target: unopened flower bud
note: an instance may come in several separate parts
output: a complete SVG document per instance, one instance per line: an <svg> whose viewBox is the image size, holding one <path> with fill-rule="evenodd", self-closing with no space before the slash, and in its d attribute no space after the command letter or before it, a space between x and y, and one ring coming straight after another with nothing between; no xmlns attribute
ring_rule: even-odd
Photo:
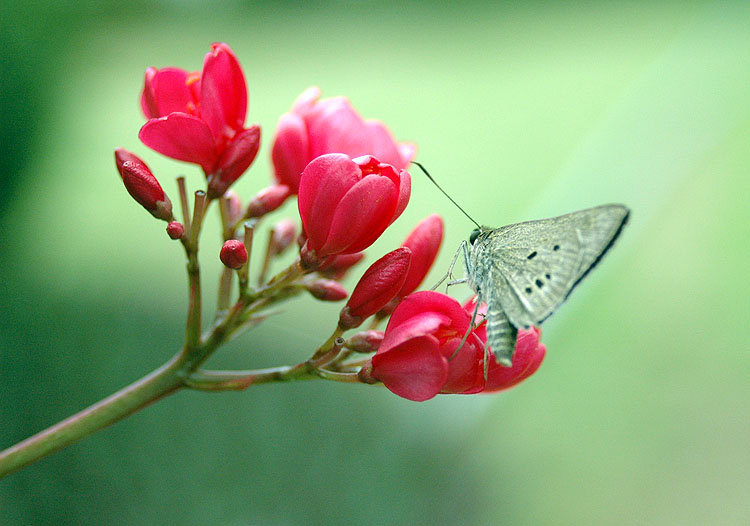
<svg viewBox="0 0 750 526"><path fill-rule="evenodd" d="M295 242L296 226L292 219L283 219L276 224L273 229L273 241L276 254L280 254Z"/></svg>
<svg viewBox="0 0 750 526"><path fill-rule="evenodd" d="M185 231L184 226L180 222L176 221L171 221L168 225L166 230L170 238L174 240L180 239L183 235Z"/></svg>
<svg viewBox="0 0 750 526"><path fill-rule="evenodd" d="M336 281L325 279L318 279L305 286L307 290L316 298L323 301L339 301L345 299L348 295L348 293L341 284Z"/></svg>
<svg viewBox="0 0 750 526"><path fill-rule="evenodd" d="M248 261L248 254L246 248L242 242L237 240L227 240L224 244L220 252L220 258L223 264L228 267L234 269L238 269Z"/></svg>
<svg viewBox="0 0 750 526"><path fill-rule="evenodd" d="M133 153L118 147L115 151L116 165L128 193L140 204L156 218L169 221L173 218L171 202L164 192L158 181L145 163Z"/></svg>
<svg viewBox="0 0 750 526"><path fill-rule="evenodd" d="M249 203L244 217L251 218L260 217L280 207L291 194L290 188L285 185L274 185L261 190Z"/></svg>
<svg viewBox="0 0 750 526"><path fill-rule="evenodd" d="M358 332L350 338L347 343L347 347L356 352L365 354L372 353L377 351L384 337L383 331L373 330L368 330L366 331Z"/></svg>
<svg viewBox="0 0 750 526"><path fill-rule="evenodd" d="M234 224L241 219L243 212L241 198L232 190L228 190L224 195L224 199L226 200L227 218L230 224Z"/></svg>
<svg viewBox="0 0 750 526"><path fill-rule="evenodd" d="M364 320L378 311L384 306L396 295L403 285L410 265L411 255L410 248L402 247L385 255L368 268L356 286L349 300L340 313L339 326L344 329L354 328L360 325Z"/></svg>

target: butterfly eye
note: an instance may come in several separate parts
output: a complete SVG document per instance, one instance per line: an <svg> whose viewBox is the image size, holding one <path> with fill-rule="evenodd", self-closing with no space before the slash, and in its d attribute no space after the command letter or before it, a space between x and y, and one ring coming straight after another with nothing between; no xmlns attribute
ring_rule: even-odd
<svg viewBox="0 0 750 526"><path fill-rule="evenodd" d="M477 239L479 235L480 231L479 229L475 229L471 232L470 236L469 241L470 239L470 244L473 245Z"/></svg>

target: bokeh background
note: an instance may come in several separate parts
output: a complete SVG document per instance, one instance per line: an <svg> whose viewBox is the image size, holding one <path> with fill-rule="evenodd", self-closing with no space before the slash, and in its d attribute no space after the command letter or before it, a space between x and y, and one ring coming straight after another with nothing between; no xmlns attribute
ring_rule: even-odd
<svg viewBox="0 0 750 526"><path fill-rule="evenodd" d="M244 66L250 93L249 121L264 126L260 158L235 188L247 198L269 182L269 147L277 119L304 88L318 84L326 96L347 95L364 116L384 120L399 139L419 143L419 159L480 222L495 225L555 215L607 202L627 203L633 219L613 252L543 328L549 355L538 373L515 390L494 396L440 396L426 403L408 402L381 388L320 382L259 386L238 394L183 392L0 481L0 524L89 524L750 524L750 355L747 341L750 171L750 8L747 2L702 2L450 3L354 2L222 2L221 6L175 0L158 2L3 2L0 73L2 202L0 209L0 448L9 446L124 386L167 360L181 343L186 295L181 248L126 194L115 171L112 150L121 145L145 157L175 201L174 175L185 173L193 189L202 182L198 170L151 153L136 137L143 120L137 102L145 67L174 65L198 70L211 41L227 41ZM234 343L209 362L213 367L261 367L299 362L328 335L339 307L304 299ZM429 281L437 280L473 226L416 171L409 209L370 251L369 262L398 245L418 219L437 211L445 218L447 239ZM213 216L203 246L207 299L215 292L219 245ZM291 202L273 217L294 216Z"/></svg>

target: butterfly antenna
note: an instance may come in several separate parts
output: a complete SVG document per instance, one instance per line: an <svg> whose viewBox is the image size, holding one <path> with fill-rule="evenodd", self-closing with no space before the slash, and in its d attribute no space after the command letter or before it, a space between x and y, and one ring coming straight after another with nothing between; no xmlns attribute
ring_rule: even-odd
<svg viewBox="0 0 750 526"><path fill-rule="evenodd" d="M481 227L457 202L440 186L430 174L421 163L415 161L411 161L411 163L417 165L434 185L454 204L465 216L479 228Z"/></svg>

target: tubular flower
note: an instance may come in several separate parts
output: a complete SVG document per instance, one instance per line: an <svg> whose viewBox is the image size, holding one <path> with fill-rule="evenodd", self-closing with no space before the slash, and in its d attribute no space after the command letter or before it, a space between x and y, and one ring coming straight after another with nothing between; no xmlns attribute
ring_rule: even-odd
<svg viewBox="0 0 750 526"><path fill-rule="evenodd" d="M140 204L155 217L167 221L172 221L172 204L148 166L136 155L122 148L116 148L115 153L115 160L118 171L129 194Z"/></svg>
<svg viewBox="0 0 750 526"><path fill-rule="evenodd" d="M280 117L272 150L272 159L277 183L289 186L294 194L298 192L300 175L307 164L318 156L329 153L341 153L354 157L365 155L371 155L399 170L405 169L414 156L415 150L414 146L406 143L397 143L383 123L373 120L363 120L347 99L341 97L319 100L320 90L316 87L311 87L302 93L295 102L290 112Z"/></svg>
<svg viewBox="0 0 750 526"><path fill-rule="evenodd" d="M485 341L484 323L470 332L471 314L451 297L434 291L421 291L406 297L395 309L386 328L384 340L372 360L371 376L383 382L388 389L399 396L416 401L426 400L440 393L454 393L469 394L485 391L499 391L515 385L535 372L544 357L545 347L539 343L537 329L520 332L513 367L505 368L496 363L493 354L488 354L488 377L484 379ZM466 334L465 343L460 344Z"/></svg>
<svg viewBox="0 0 750 526"><path fill-rule="evenodd" d="M357 284L349 300L340 313L339 327L347 329L359 326L365 319L374 314L392 299L402 286L409 270L412 256L411 251L404 246L385 255L370 266L365 272Z"/></svg>
<svg viewBox="0 0 750 526"><path fill-rule="evenodd" d="M370 155L352 159L343 154L327 154L314 159L304 170L300 180L298 206L307 240L302 250L303 260L312 267L328 256L359 252L371 245L402 212L408 203L411 183L409 173L379 161Z"/></svg>
<svg viewBox="0 0 750 526"><path fill-rule="evenodd" d="M247 106L247 90L243 72L234 54L228 44L212 44L212 49L205 57L202 71L193 73L177 68L147 68L140 106L149 121L141 128L139 136L143 143L158 152L175 159L200 165L209 179L209 197L219 197L251 164L259 150L260 128L256 125L244 129Z"/></svg>

